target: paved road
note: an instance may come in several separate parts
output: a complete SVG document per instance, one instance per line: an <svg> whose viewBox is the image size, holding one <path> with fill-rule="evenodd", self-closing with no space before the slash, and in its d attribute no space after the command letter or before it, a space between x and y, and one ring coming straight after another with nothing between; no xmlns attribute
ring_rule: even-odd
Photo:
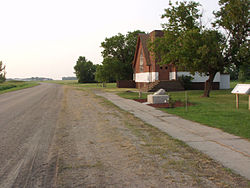
<svg viewBox="0 0 250 188"><path fill-rule="evenodd" d="M201 151L222 164L226 167L231 169L235 172L245 177L250 180L250 142L247 140L224 132L218 129L206 126L187 120L185 120L177 116L165 113L150 106L136 102L132 100L124 99L114 94L110 93L96 92L96 94L105 97L119 107L133 114L137 117L146 122L158 128L173 137L183 141L192 147Z"/></svg>
<svg viewBox="0 0 250 188"><path fill-rule="evenodd" d="M54 131L56 126L57 117L60 110L63 93L62 86L53 84L41 84L41 85L31 88L8 93L0 95L0 175L0 187L46 187L53 184L53 180L55 172L56 154L53 154L52 147Z"/></svg>

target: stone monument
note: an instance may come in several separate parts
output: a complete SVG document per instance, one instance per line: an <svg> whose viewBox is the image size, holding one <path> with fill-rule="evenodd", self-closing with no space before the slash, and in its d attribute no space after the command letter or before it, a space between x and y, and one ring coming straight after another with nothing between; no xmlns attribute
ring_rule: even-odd
<svg viewBox="0 0 250 188"><path fill-rule="evenodd" d="M169 97L170 96L166 95L166 93L164 89L159 89L158 91L153 94L147 96L147 102L151 104L158 104L165 103L169 103Z"/></svg>

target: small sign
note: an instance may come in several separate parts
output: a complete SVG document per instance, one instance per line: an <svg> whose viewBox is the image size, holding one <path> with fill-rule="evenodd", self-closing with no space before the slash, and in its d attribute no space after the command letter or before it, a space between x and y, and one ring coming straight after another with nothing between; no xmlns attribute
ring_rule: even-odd
<svg viewBox="0 0 250 188"><path fill-rule="evenodd" d="M237 84L234 89L233 89L231 93L236 94L236 107L238 110L239 106L239 94L242 94L249 95L249 103L248 101L249 105L249 111L250 109L250 84Z"/></svg>
<svg viewBox="0 0 250 188"><path fill-rule="evenodd" d="M237 84L234 89L233 89L231 93L236 94L243 94L250 95L250 84Z"/></svg>

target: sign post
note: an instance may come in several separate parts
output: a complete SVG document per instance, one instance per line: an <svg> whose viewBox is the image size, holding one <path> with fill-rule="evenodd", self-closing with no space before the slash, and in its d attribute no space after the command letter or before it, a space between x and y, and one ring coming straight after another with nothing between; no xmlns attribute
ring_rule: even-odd
<svg viewBox="0 0 250 188"><path fill-rule="evenodd" d="M236 94L236 107L238 110L239 106L239 94Z"/></svg>
<svg viewBox="0 0 250 188"><path fill-rule="evenodd" d="M249 111L250 109L250 94L249 96Z"/></svg>
<svg viewBox="0 0 250 188"><path fill-rule="evenodd" d="M238 110L239 106L239 94L248 95L249 95L249 105L248 109L250 110L250 84L237 84L234 89L233 89L231 93L236 94L236 107Z"/></svg>

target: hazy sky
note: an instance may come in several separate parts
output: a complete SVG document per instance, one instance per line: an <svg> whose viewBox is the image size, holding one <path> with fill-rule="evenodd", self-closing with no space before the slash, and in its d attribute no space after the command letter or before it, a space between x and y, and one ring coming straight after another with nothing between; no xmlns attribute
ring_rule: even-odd
<svg viewBox="0 0 250 188"><path fill-rule="evenodd" d="M160 17L164 12L164 8L168 7L168 0L91 0L0 0L0 61L6 64L7 78L22 77L30 77L34 76L49 77L55 79L61 79L62 76L74 76L74 72L73 68L79 56L84 56L89 60L96 64L102 62L100 43L107 37L110 37L119 33L125 34L129 31L133 31L138 29L148 32L157 29L161 29L161 23L165 22ZM205 17L204 22L208 22L213 18L212 13L213 10L218 10L218 0L199 0L203 7Z"/></svg>

